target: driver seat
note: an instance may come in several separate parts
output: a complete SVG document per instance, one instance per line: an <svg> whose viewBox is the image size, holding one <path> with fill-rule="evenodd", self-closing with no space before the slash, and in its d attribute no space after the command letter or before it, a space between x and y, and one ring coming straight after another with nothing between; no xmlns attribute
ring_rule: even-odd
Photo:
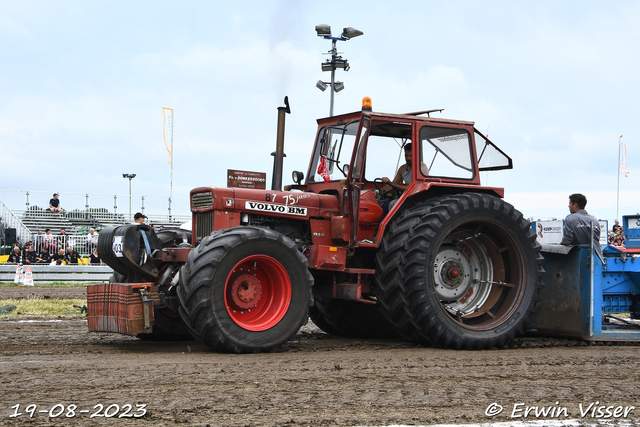
<svg viewBox="0 0 640 427"><path fill-rule="evenodd" d="M384 215L384 211L379 205L372 190L369 189L361 191L360 196L358 218L358 224L376 224L380 222Z"/></svg>

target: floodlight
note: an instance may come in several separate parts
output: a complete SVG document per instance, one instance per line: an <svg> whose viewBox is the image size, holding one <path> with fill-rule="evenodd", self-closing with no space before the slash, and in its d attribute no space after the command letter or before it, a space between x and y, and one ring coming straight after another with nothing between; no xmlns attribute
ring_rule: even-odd
<svg viewBox="0 0 640 427"><path fill-rule="evenodd" d="M358 30L351 27L343 28L343 32L341 36L343 38L349 39L354 38L358 36L363 35L363 32ZM317 26L316 29L317 31Z"/></svg>
<svg viewBox="0 0 640 427"><path fill-rule="evenodd" d="M348 71L349 67L348 62L346 59L342 59L339 57L332 61L335 65L336 70L338 68L346 69L344 70L347 71Z"/></svg>
<svg viewBox="0 0 640 427"><path fill-rule="evenodd" d="M338 41L346 41L352 38L363 35L363 32L352 27L344 27L342 34L338 37L331 36L331 26L322 24L315 27L318 36L331 41L332 45L332 49L327 53L331 55L331 59L325 61L321 63L321 68L323 72L327 71L331 73L330 83L321 81L317 82L316 86L324 92L329 84L331 85L330 96L330 105L329 116L333 116L334 94L344 90L345 86L343 82L335 82L335 73L337 69L342 69L347 72L350 68L348 61L340 56L336 46Z"/></svg>
<svg viewBox="0 0 640 427"><path fill-rule="evenodd" d="M325 36L331 36L331 27L328 25L324 24L320 24L315 27L318 36L322 37Z"/></svg>
<svg viewBox="0 0 640 427"><path fill-rule="evenodd" d="M324 92L327 88L327 84L320 80L318 80L316 84L316 87L322 91Z"/></svg>

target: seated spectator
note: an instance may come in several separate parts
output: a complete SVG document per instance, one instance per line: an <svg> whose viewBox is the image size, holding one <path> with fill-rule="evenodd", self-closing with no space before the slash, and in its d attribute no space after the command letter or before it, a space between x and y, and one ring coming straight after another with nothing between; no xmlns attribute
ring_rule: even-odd
<svg viewBox="0 0 640 427"><path fill-rule="evenodd" d="M18 264L22 262L22 255L19 245L14 245L13 250L9 256L7 263L14 264Z"/></svg>
<svg viewBox="0 0 640 427"><path fill-rule="evenodd" d="M54 193L52 199L50 199L49 206L51 213L58 214L62 214L63 210L60 205L60 202L58 198L58 193Z"/></svg>
<svg viewBox="0 0 640 427"><path fill-rule="evenodd" d="M57 253L52 256L51 258L52 262L56 262L60 259L63 263L64 262L66 257L64 249L60 248Z"/></svg>
<svg viewBox="0 0 640 427"><path fill-rule="evenodd" d="M615 222L613 226L612 230L614 233L615 234L622 234L623 229L622 228L620 225L618 220L615 220Z"/></svg>
<svg viewBox="0 0 640 427"><path fill-rule="evenodd" d="M59 259L57 260L52 262L52 265L63 265L63 260Z"/></svg>
<svg viewBox="0 0 640 427"><path fill-rule="evenodd" d="M77 265L78 264L78 260L84 265L86 264L78 252L74 251L72 247L68 247L66 252L65 255L65 260L67 264L73 264Z"/></svg>
<svg viewBox="0 0 640 427"><path fill-rule="evenodd" d="M35 239L35 245L36 245L35 249L38 254L41 251L42 247L44 244L44 236L42 232L42 230L38 230L38 233Z"/></svg>
<svg viewBox="0 0 640 427"><path fill-rule="evenodd" d="M54 237L51 233L51 229L47 228L43 237L44 239L44 247L47 247L49 253L53 253L54 250L55 252L55 242Z"/></svg>
<svg viewBox="0 0 640 427"><path fill-rule="evenodd" d="M36 253L32 242L27 242L24 249L23 254L23 263L26 265L35 263Z"/></svg>
<svg viewBox="0 0 640 427"><path fill-rule="evenodd" d="M58 248L65 248L69 245L67 240L69 236L66 235L66 231L65 228L61 228L60 233L60 234L56 239Z"/></svg>
<svg viewBox="0 0 640 427"><path fill-rule="evenodd" d="M41 264L50 264L51 262L51 256L50 254L47 246L43 246L42 250L36 257L36 263Z"/></svg>
<svg viewBox="0 0 640 427"><path fill-rule="evenodd" d="M97 246L99 235L95 230L94 228L91 228L89 233L87 236L87 248L89 253L93 252L93 250L97 248Z"/></svg>
<svg viewBox="0 0 640 427"><path fill-rule="evenodd" d="M97 250L98 249L94 249L90 256L90 264L102 265L102 262L98 255Z"/></svg>

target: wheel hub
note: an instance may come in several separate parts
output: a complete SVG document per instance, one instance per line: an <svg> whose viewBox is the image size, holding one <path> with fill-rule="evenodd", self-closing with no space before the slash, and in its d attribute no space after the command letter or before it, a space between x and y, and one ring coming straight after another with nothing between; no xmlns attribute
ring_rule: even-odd
<svg viewBox="0 0 640 427"><path fill-rule="evenodd" d="M436 279L436 293L442 301L457 301L466 294L471 283L469 271L469 260L466 254L460 248L452 246L442 249L438 254L434 268L434 275Z"/></svg>
<svg viewBox="0 0 640 427"><path fill-rule="evenodd" d="M233 280L231 292L231 296L233 301L236 306L242 309L250 309L257 306L262 296L262 286L260 280L252 274L246 273L238 276Z"/></svg>
<svg viewBox="0 0 640 427"><path fill-rule="evenodd" d="M463 275L460 274L464 269L461 263L455 260L446 260L441 269L441 274L442 284L446 287L450 289L454 289L459 286L463 279Z"/></svg>
<svg viewBox="0 0 640 427"><path fill-rule="evenodd" d="M467 232L459 232L451 235L440 248L435 261L434 270L435 285L436 293L447 311L456 316L470 316L477 312L487 299L492 289L491 281L493 277L493 266L489 252L489 250L476 235L471 235Z"/></svg>

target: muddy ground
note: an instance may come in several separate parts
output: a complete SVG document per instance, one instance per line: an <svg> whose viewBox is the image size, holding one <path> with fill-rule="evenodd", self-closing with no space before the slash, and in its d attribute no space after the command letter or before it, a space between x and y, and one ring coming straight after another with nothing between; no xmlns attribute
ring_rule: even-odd
<svg viewBox="0 0 640 427"><path fill-rule="evenodd" d="M593 417L580 417L580 404L585 409L591 404L636 407L621 418L634 425L640 424L640 347L625 345L591 346L579 341L523 337L512 349L485 351L457 351L420 347L401 340L360 340L330 337L310 323L301 330L296 339L273 354L239 355L214 353L194 342L154 343L120 335L89 333L84 319L34 319L17 324L16 318L0 317L0 425L92 425L96 424L165 426L184 425L239 426L352 426L455 424L535 420L535 414L512 419L512 415L524 415L525 406L552 407L564 419L583 419L586 425ZM46 293L77 298L78 288L51 289L0 288L0 298L15 297L17 292ZM101 404L114 418L89 418ZM486 416L487 409L493 402L505 408L495 417ZM116 418L120 415L139 415L138 404L147 404L144 418ZM38 405L32 419L26 411L27 405ZM78 405L74 412L67 412L70 404ZM555 418L551 412L537 420ZM53 419L61 407L65 406L63 413ZM125 413L127 403L132 405L131 412Z"/></svg>

